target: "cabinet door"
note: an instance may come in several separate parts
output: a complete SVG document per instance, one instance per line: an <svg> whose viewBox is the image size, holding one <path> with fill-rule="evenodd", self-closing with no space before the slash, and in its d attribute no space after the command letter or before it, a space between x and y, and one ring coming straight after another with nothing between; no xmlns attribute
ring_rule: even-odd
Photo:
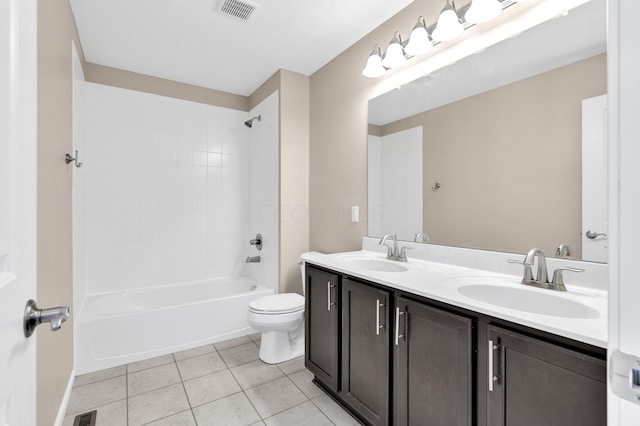
<svg viewBox="0 0 640 426"><path fill-rule="evenodd" d="M389 306L390 292L348 279L344 279L342 285L343 321L342 354L342 389L344 401L372 425L387 425L389 421L390 359Z"/></svg>
<svg viewBox="0 0 640 426"><path fill-rule="evenodd" d="M338 275L307 266L306 269L305 328L305 365L321 382L334 391L338 392L339 376L339 293L340 280Z"/></svg>
<svg viewBox="0 0 640 426"><path fill-rule="evenodd" d="M394 376L395 380L394 415L394 425L469 426L472 422L472 343L473 323L470 319L400 297L396 300L395 315L394 346Z"/></svg>
<svg viewBox="0 0 640 426"><path fill-rule="evenodd" d="M489 341L485 343L488 353L488 426L606 426L606 361L490 325L488 331Z"/></svg>

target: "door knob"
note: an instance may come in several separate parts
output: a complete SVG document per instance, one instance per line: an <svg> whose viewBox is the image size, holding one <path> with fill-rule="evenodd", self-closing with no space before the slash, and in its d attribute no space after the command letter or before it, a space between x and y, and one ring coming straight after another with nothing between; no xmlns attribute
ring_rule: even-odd
<svg viewBox="0 0 640 426"><path fill-rule="evenodd" d="M585 236L589 239L595 239L600 236L605 237L606 239L607 235L606 233L598 233L594 231L588 230L587 232L586 230Z"/></svg>
<svg viewBox="0 0 640 426"><path fill-rule="evenodd" d="M51 326L51 331L57 331L61 326L69 317L69 307L58 307L46 309L38 309L36 302L30 298L26 305L24 317L24 333L26 337L30 337L33 333L37 325L42 323L49 322Z"/></svg>

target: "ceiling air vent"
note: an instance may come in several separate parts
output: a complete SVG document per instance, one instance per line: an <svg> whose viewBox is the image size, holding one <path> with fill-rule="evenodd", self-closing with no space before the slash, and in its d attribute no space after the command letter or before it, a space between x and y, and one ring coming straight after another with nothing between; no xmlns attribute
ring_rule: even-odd
<svg viewBox="0 0 640 426"><path fill-rule="evenodd" d="M250 0L218 0L216 7L217 11L224 15L246 22L250 20L261 5Z"/></svg>

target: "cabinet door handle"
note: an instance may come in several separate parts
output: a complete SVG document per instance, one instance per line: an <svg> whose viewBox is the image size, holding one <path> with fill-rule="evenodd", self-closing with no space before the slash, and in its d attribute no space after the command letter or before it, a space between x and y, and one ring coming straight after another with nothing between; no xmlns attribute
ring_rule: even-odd
<svg viewBox="0 0 640 426"><path fill-rule="evenodd" d="M334 288L335 286L336 285L332 285L330 281L328 282L327 283L327 308L330 312L332 304L333 305L335 305L335 303L331 302L331 288Z"/></svg>
<svg viewBox="0 0 640 426"><path fill-rule="evenodd" d="M380 299L376 299L376 335L380 335L380 329L385 328L383 327L385 326L380 324L380 308L384 307L385 305L384 303L380 303Z"/></svg>
<svg viewBox="0 0 640 426"><path fill-rule="evenodd" d="M400 316L405 314L405 312L401 312L399 307L396 307L395 330L395 345L398 346L399 344L399 338L405 338L405 334L399 334L399 328Z"/></svg>
<svg viewBox="0 0 640 426"><path fill-rule="evenodd" d="M498 379L498 377L494 375L494 352L498 347L492 340L488 340L488 390L493 393L494 388L494 384Z"/></svg>

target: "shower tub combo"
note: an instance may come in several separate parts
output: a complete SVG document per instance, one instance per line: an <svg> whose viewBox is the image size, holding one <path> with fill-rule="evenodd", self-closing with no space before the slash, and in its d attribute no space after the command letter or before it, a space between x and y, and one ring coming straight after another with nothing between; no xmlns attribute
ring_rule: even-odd
<svg viewBox="0 0 640 426"><path fill-rule="evenodd" d="M253 333L247 322L248 305L252 300L275 293L273 289L257 285L253 280L241 278L197 282L114 293L88 295L75 323L76 343L76 374L82 374L162 355Z"/></svg>

